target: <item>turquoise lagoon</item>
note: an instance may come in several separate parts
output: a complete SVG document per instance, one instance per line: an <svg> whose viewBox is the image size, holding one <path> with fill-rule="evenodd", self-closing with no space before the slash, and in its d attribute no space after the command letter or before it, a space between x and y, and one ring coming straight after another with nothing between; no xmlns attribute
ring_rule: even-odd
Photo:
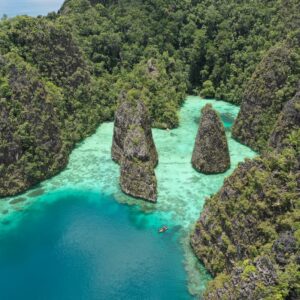
<svg viewBox="0 0 300 300"><path fill-rule="evenodd" d="M121 192L118 184L119 166L110 159L110 150L112 141L113 123L103 123L95 133L80 143L72 153L67 168L58 175L24 194L16 197L3 199L0 203L0 283L1 299L174 299L191 299L202 292L210 278L204 268L192 254L188 241L188 236L202 209L206 197L216 192L221 186L225 177L231 174L238 163L255 155L250 149L238 143L231 138L230 127L240 108L222 101L204 100L190 95L180 111L180 127L170 131L154 129L153 133L159 156L159 164L156 170L159 196L156 205L131 198ZM207 103L211 103L220 114L226 128L232 165L230 170L223 174L209 176L198 173L191 167L190 161L199 121L200 109ZM158 234L157 229L164 224L169 224L170 230L164 234Z"/></svg>

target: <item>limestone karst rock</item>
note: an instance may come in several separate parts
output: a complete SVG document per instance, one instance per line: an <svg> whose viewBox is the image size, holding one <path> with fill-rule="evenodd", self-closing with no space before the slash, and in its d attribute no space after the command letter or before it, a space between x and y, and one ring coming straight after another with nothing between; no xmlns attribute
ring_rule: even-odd
<svg viewBox="0 0 300 300"><path fill-rule="evenodd" d="M191 236L191 245L195 253L215 278L207 290L203 298L207 300L218 299L266 299L266 293L273 296L281 287L281 277L290 278L294 276L289 273L290 268L298 265L299 249L296 245L296 237L293 225L285 226L281 224L294 224L295 218L298 214L297 207L294 203L295 199L299 199L299 113L300 109L299 100L299 92L293 97L297 89L297 79L295 67L293 60L293 49L284 44L280 44L271 49L256 69L246 88L240 112L233 128L233 136L240 141L263 153L260 157L240 163L232 175L226 179L218 193L207 200L202 213ZM299 292L291 285L287 287L290 299L299 299ZM266 232L273 232L269 236Z"/></svg>
<svg viewBox="0 0 300 300"><path fill-rule="evenodd" d="M230 166L230 159L227 141L224 127L217 113L209 103L202 110L202 114L198 131L195 142L192 158L192 164L194 168L200 172L207 174L211 174L222 173L226 171Z"/></svg>
<svg viewBox="0 0 300 300"><path fill-rule="evenodd" d="M277 120L277 121L269 139L269 146L278 150L279 151L287 145L285 141L290 133L294 130L300 127L300 91L298 91L294 97L289 101L285 105Z"/></svg>
<svg viewBox="0 0 300 300"><path fill-rule="evenodd" d="M229 296L233 299L264 299L266 291L278 288L278 280L284 271L286 277L290 279L289 266L298 266L299 249L296 245L297 238L293 226L286 226L281 224L294 224L297 215L299 215L298 208L293 202L299 199L299 140L300 135L299 126L299 93L287 102L279 116L268 144L275 150L266 152L257 158L240 163L231 176L225 179L224 183L219 192L207 200L200 217L191 236L191 245L195 253L211 273L216 276L213 283L206 292L204 299L225 299ZM291 285L289 293L293 295L290 299L299 299L299 294ZM249 276L243 276L250 269ZM273 232L269 236L266 232ZM269 251L264 252L268 247Z"/></svg>
<svg viewBox="0 0 300 300"><path fill-rule="evenodd" d="M252 160L247 160L239 165L230 177L226 178L222 187L218 193L208 199L192 234L190 242L193 250L212 275L216 276L214 285L210 286L204 298L208 300L217 299L227 299L229 294L232 299L264 299L264 292L279 284L274 279L279 276L283 269L287 277L289 273L287 266L293 266L298 265L299 249L296 245L296 235L293 226L286 226L282 224L294 224L298 214L297 207L294 203L299 197L299 143L292 146L291 140L281 152L276 150L265 154ZM264 265L260 267L262 255L267 255ZM294 139L299 141L300 130L293 130L297 133ZM252 270L250 276L243 276L246 271ZM224 274L228 274L225 280L222 280ZM269 236L266 232L273 232ZM266 253L263 249L269 249Z"/></svg>
<svg viewBox="0 0 300 300"><path fill-rule="evenodd" d="M125 139L121 164L120 185L123 192L134 197L139 198L153 202L156 202L157 198L157 182L154 170L154 166L151 157L150 147L144 129L138 125L131 125Z"/></svg>
<svg viewBox="0 0 300 300"><path fill-rule="evenodd" d="M238 266L234 267L230 274L230 277L228 276L226 281L221 281L221 284L215 284L209 287L204 296L203 299L207 300L224 299L263 299L264 292L260 291L258 287L262 286L267 289L271 289L275 285L278 278L276 273L276 269L271 259L267 256L262 256L252 260L247 260L245 264L241 264ZM249 273L248 277L244 275L247 274L247 270ZM215 278L219 279L221 276Z"/></svg>
<svg viewBox="0 0 300 300"><path fill-rule="evenodd" d="M158 157L155 145L153 140L151 126L151 121L147 109L145 105L142 101L130 101L125 99L125 96L121 97L121 102L115 114L113 141L111 152L112 158L115 161L120 164L121 162L124 150L124 142L128 132L129 128L133 125L138 125L144 130L146 142L149 148L150 161L152 162L153 166L156 166L158 162Z"/></svg>
<svg viewBox="0 0 300 300"><path fill-rule="evenodd" d="M289 78L292 78L296 72L293 57L295 56L293 47L289 47L286 43L281 43L271 48L266 55L258 65L256 69L248 83L244 93L240 111L232 129L232 134L235 139L257 151L262 151L266 148L271 133L282 109L285 103L290 100L290 95L285 93L285 86L288 86ZM292 91L294 88L295 84L290 83Z"/></svg>
<svg viewBox="0 0 300 300"><path fill-rule="evenodd" d="M20 65L18 68L14 66L10 68L7 72L10 97L0 99L0 190L0 197L10 196L23 192L40 181L50 177L67 165L69 150L63 146L62 132L60 126L60 122L55 106L51 100L52 99L38 73L32 68L25 68ZM3 65L9 63L7 60ZM21 113L20 108L21 106L23 110Z"/></svg>

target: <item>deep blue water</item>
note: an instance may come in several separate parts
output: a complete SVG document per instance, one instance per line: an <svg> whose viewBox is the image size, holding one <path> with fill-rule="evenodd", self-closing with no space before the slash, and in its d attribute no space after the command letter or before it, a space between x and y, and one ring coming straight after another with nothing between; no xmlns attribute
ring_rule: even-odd
<svg viewBox="0 0 300 300"><path fill-rule="evenodd" d="M158 201L155 205L127 197L120 191L118 182L119 168L110 158L113 129L113 123L103 123L94 134L87 138L74 149L70 156L68 166L64 171L22 195L0 200L0 300L98 300L141 299L158 300L162 299L183 300L192 299L188 291L195 295L200 295L211 278L192 252L189 246L188 232L198 218L206 197L215 192L220 188L224 179L244 157L253 157L255 153L232 139L228 131L228 137L232 166L228 173L209 176L196 172L189 163L198 126L200 109L207 103L211 103L220 113L226 129L230 130L233 119L238 114L238 107L219 101L202 99L189 96L180 112L180 126L171 132L154 129L153 132L159 155L160 162L156 170L158 181ZM158 234L157 229L164 224L169 225L169 231L163 234Z"/></svg>
<svg viewBox="0 0 300 300"><path fill-rule="evenodd" d="M183 255L178 244L178 233L175 226L166 234L158 234L156 230L161 223L159 215L145 214L133 206L120 205L111 197L88 191L61 190L57 192L43 195L41 201L37 201L30 209L26 210L17 227L6 232L1 230L0 239L0 298L6 300L32 299L30 300L55 299L69 300L80 299L96 300L103 299L151 299L155 300L164 299L190 299L186 286L186 275L183 265Z"/></svg>
<svg viewBox="0 0 300 300"><path fill-rule="evenodd" d="M116 191L118 171L110 159L110 150L112 131L112 125L105 126L89 142L83 143L83 149L73 153L74 157L65 172L44 185L45 194L39 197L28 194L25 203L6 205L7 201L1 203L0 210L3 215L0 219L0 300L123 300L158 300L162 299L187 300L192 298L188 292L187 275L191 277L188 284L197 292L202 291L210 277L203 269L199 270L198 263L193 255L186 259L188 245L180 245L180 235L184 232L167 218L170 230L161 236L156 230L166 221L166 211L178 216L181 225L187 226L192 224L198 215L205 197L218 189L225 174L212 178L195 174L190 165L190 153L199 121L199 110L202 103L198 101L190 101L191 111L187 107L179 128L170 134L160 131L155 132L158 144L166 146L160 148L160 162L167 158L167 162L156 169L160 179L160 196L155 213L147 213L136 206L120 205L114 197L90 191L91 186L104 192ZM0 0L0 16L6 14L11 17L16 15L25 14L33 16L58 10L63 0ZM220 102L213 104L222 111L221 115L225 128L229 131L238 108ZM251 153L230 139L232 161L236 163ZM65 189L70 183L80 190ZM170 152L174 161L169 165ZM183 261L190 272L185 271ZM174 165L174 169L164 167ZM56 186L55 192L50 191ZM196 178L198 185L194 184Z"/></svg>
<svg viewBox="0 0 300 300"><path fill-rule="evenodd" d="M47 13L58 10L64 1L62 0L0 0L0 18L5 14L11 17L18 15L24 15L24 14L32 16L43 15L47 15Z"/></svg>

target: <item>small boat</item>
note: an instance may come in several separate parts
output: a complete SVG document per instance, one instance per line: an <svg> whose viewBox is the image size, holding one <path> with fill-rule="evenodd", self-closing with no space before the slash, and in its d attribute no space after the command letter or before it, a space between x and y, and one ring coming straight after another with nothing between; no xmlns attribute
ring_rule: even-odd
<svg viewBox="0 0 300 300"><path fill-rule="evenodd" d="M167 231L168 229L168 227L166 226L161 227L158 231L159 233L163 233Z"/></svg>

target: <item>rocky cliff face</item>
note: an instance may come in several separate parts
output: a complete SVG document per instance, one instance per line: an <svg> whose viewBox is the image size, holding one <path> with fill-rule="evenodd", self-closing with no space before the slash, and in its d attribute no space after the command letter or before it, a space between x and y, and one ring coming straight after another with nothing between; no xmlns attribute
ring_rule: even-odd
<svg viewBox="0 0 300 300"><path fill-rule="evenodd" d="M96 103L95 99L104 98L101 89L101 85L92 78L90 70L78 46L71 33L65 28L47 18L34 18L22 16L7 21L0 29L3 42L0 46L0 160L0 198L22 192L37 183L52 176L64 168L68 160L68 156L75 143L93 132L101 121L109 115L111 110L106 110L105 105Z"/></svg>
<svg viewBox="0 0 300 300"><path fill-rule="evenodd" d="M202 110L202 114L192 156L192 164L195 169L200 172L207 174L224 173L230 166L230 159L227 141L224 127L216 111L214 111L211 105L207 104Z"/></svg>
<svg viewBox="0 0 300 300"><path fill-rule="evenodd" d="M247 259L234 266L229 274L219 274L211 283L203 298L207 300L224 299L281 299L298 300L300 294L297 285L299 281L299 273L297 273L299 262L299 243L296 239L291 231L287 231L282 233L271 246L271 250L266 254L259 256L254 259Z"/></svg>
<svg viewBox="0 0 300 300"><path fill-rule="evenodd" d="M147 109L145 105L142 101L130 101L125 99L125 97L122 97L120 105L115 114L113 141L111 152L112 158L115 161L120 164L124 153L124 145L126 137L131 126L136 125L141 127L144 131L145 136L149 151L150 160L155 167L158 162L158 157L155 145L153 140L151 126L151 121Z"/></svg>
<svg viewBox="0 0 300 300"><path fill-rule="evenodd" d="M269 299L273 298L284 299L300 299L299 281L300 247L299 214L300 200L300 97L298 84L299 74L295 67L299 62L294 48L287 44L280 44L270 50L257 68L251 79L245 92L241 110L233 128L233 135L242 142L262 152L262 156L241 163L231 176L226 179L223 186L218 193L207 200L202 213L191 236L191 244L196 254L215 277L205 293L204 299Z"/></svg>
<svg viewBox="0 0 300 300"><path fill-rule="evenodd" d="M280 114L272 133L269 139L269 146L276 149L281 150L285 147L289 145L287 143L288 135L294 130L300 127L300 89L295 96L289 101L285 104L284 108Z"/></svg>
<svg viewBox="0 0 300 300"><path fill-rule="evenodd" d="M1 65L8 69L7 79L10 91L9 94L9 102L4 97L0 101L0 196L4 196L13 195L23 191L41 180L53 175L66 165L67 159L68 149L64 147L59 126L59 119L51 100L53 95L48 93L42 81L38 79L37 73L33 70L29 68L12 65L10 67Z"/></svg>
<svg viewBox="0 0 300 300"><path fill-rule="evenodd" d="M263 256L258 258L253 261L249 261L245 262L240 266L234 268L230 275L230 279L228 279L225 284L222 280L219 286L213 284L206 294L204 298L209 300L218 299L263 299L266 294L257 287L260 285L269 288L276 284L276 280L278 279L275 268L272 261L270 260L268 256Z"/></svg>
<svg viewBox="0 0 300 300"><path fill-rule="evenodd" d="M245 92L241 110L233 128L233 136L245 144L263 153L260 158L240 164L233 174L227 179L219 192L208 200L191 238L191 243L196 254L215 277L203 298L208 299L300 299L300 291L297 283L300 279L299 271L300 259L299 211L300 199L300 115L299 72L296 68L299 64L299 47L287 42L273 47L258 66L249 83ZM298 44L297 38L294 42Z"/></svg>
<svg viewBox="0 0 300 300"><path fill-rule="evenodd" d="M261 151L265 149L267 145L269 137L273 129L279 114L287 101L292 97L296 90L297 84L297 65L298 65L296 52L299 47L298 45L291 45L286 41L270 49L255 71L247 85L243 98L240 112L233 127L232 133L234 138L257 151Z"/></svg>
<svg viewBox="0 0 300 300"><path fill-rule="evenodd" d="M148 140L144 129L138 125L131 125L127 132L126 139L125 137L121 165L121 169L120 182L121 188L125 193L137 198L139 198L153 202L156 202L157 198L157 183L154 168L153 160L150 149L151 145L148 144Z"/></svg>
<svg viewBox="0 0 300 300"><path fill-rule="evenodd" d="M225 180L224 185L218 193L206 201L204 209L191 237L191 244L196 254L200 258L211 273L217 276L208 291L205 299L226 299L226 295L231 295L232 299L242 299L252 288L253 297L244 299L263 299L270 295L286 295L297 292L294 272L298 269L300 254L299 221L300 181L300 128L292 132L288 141L289 147L284 148L280 153L276 151L262 157L240 164L233 174ZM260 256L266 256L269 261L262 270L256 263ZM264 278L268 273L272 274L266 282ZM255 287L250 287L256 282Z"/></svg>
<svg viewBox="0 0 300 300"><path fill-rule="evenodd" d="M191 237L191 244L196 254L203 262L209 271L216 276L205 294L205 299L269 299L268 297L276 295L281 299L299 299L300 292L296 283L299 279L300 247L299 215L300 195L300 133L299 110L299 92L284 107L277 120L269 140L269 145L273 150L253 160L247 160L239 165L232 175L226 179L223 186L218 193L207 200L200 218Z"/></svg>

